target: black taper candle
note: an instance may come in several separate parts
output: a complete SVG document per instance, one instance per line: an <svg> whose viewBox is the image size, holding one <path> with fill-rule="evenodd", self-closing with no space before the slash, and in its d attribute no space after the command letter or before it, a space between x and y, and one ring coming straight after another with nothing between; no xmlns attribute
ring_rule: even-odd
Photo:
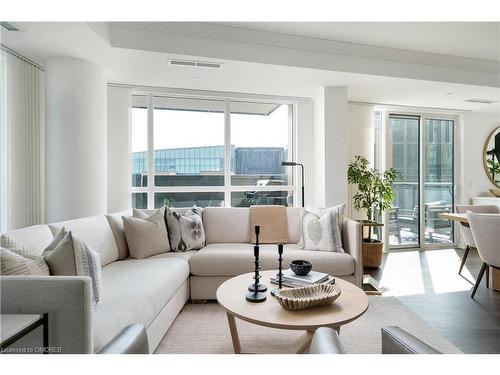
<svg viewBox="0 0 500 375"><path fill-rule="evenodd" d="M278 245L279 262L279 266L278 281L279 289L282 289L282 278L283 274L282 271L282 259L283 249L283 245L284 244L280 243Z"/></svg>

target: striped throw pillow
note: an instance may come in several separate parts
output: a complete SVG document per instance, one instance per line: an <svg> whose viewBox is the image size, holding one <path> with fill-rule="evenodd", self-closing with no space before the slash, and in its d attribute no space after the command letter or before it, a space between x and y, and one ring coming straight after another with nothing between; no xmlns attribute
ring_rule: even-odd
<svg viewBox="0 0 500 375"><path fill-rule="evenodd" d="M43 257L38 257L32 254L21 247L18 247L14 249L8 249L0 246L0 275L34 275L49 276L49 269Z"/></svg>

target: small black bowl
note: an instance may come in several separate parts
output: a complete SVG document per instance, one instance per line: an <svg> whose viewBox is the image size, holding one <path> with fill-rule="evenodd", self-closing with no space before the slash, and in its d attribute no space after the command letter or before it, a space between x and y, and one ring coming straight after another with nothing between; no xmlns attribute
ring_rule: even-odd
<svg viewBox="0 0 500 375"><path fill-rule="evenodd" d="M308 274L311 270L312 266L311 262L304 260L294 260L290 263L290 267L293 272L298 276L304 276Z"/></svg>

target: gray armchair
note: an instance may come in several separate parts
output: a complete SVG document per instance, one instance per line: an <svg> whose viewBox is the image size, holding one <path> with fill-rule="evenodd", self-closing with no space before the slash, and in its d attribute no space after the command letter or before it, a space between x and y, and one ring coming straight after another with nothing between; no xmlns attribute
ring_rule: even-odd
<svg viewBox="0 0 500 375"><path fill-rule="evenodd" d="M389 326L381 329L382 333L382 354L441 354L440 352L404 330L396 326ZM345 352L338 334L333 328L321 327L316 330L311 343L309 353L312 354L344 354Z"/></svg>

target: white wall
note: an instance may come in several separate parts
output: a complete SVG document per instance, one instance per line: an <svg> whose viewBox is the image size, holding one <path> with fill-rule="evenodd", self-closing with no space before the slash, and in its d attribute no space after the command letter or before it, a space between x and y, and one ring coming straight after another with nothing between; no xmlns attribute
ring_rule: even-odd
<svg viewBox="0 0 500 375"><path fill-rule="evenodd" d="M315 162L313 152L314 143L313 138L314 125L313 122L313 100L299 100L297 103L296 126L297 128L295 133L296 135L295 143L296 153L296 161L304 165L305 178L305 204L312 204L315 198L314 181L314 164ZM297 181L297 187L295 191L295 196L300 197L301 196L300 181L300 169L298 166L296 169ZM301 203L298 197L295 201L300 205Z"/></svg>
<svg viewBox="0 0 500 375"><path fill-rule="evenodd" d="M461 190L459 194L462 204L471 204L472 197L483 196L492 196L488 190L495 187L489 180L483 166L482 155L484 143L489 134L500 122L500 116L497 114L488 114L469 112L462 115L460 132L460 147L461 171L460 182Z"/></svg>
<svg viewBox="0 0 500 375"><path fill-rule="evenodd" d="M325 206L327 207L347 202L348 197L347 180L347 169L349 150L348 110L347 95L347 87L325 87L324 109L325 117L324 133L325 139L324 143L325 153Z"/></svg>
<svg viewBox="0 0 500 375"><path fill-rule="evenodd" d="M52 222L106 213L106 208L106 83L105 73L96 65L83 60L63 57L56 57L47 59L46 67L46 222Z"/></svg>
<svg viewBox="0 0 500 375"><path fill-rule="evenodd" d="M355 155L360 155L365 157L373 164L373 155L374 143L373 132L374 110L374 106L369 104L364 104L350 103L348 107L348 113L349 117L348 121L349 127L349 146L350 150L349 155L349 161L354 160ZM354 219L366 219L366 215L365 211L359 212L352 207L352 198L356 191L354 187L348 185L349 196L347 204L348 216Z"/></svg>
<svg viewBox="0 0 500 375"><path fill-rule="evenodd" d="M111 213L131 208L131 162L129 154L129 141L131 114L132 94L130 89L117 87L108 87L107 92L107 96L108 100L107 105L107 169L107 212Z"/></svg>
<svg viewBox="0 0 500 375"><path fill-rule="evenodd" d="M346 177L350 146L349 141L347 87L325 87L318 91L313 103L314 115L314 121L312 155L314 161L313 176L313 185L314 197L309 204L321 207L327 207L347 202L348 198L348 190Z"/></svg>
<svg viewBox="0 0 500 375"><path fill-rule="evenodd" d="M311 150L313 161L313 176L312 183L308 183L308 190L312 190L314 193L313 199L307 203L314 206L325 207L325 170L324 123L325 119L324 110L324 91L323 88L318 91L313 100L313 145Z"/></svg>

